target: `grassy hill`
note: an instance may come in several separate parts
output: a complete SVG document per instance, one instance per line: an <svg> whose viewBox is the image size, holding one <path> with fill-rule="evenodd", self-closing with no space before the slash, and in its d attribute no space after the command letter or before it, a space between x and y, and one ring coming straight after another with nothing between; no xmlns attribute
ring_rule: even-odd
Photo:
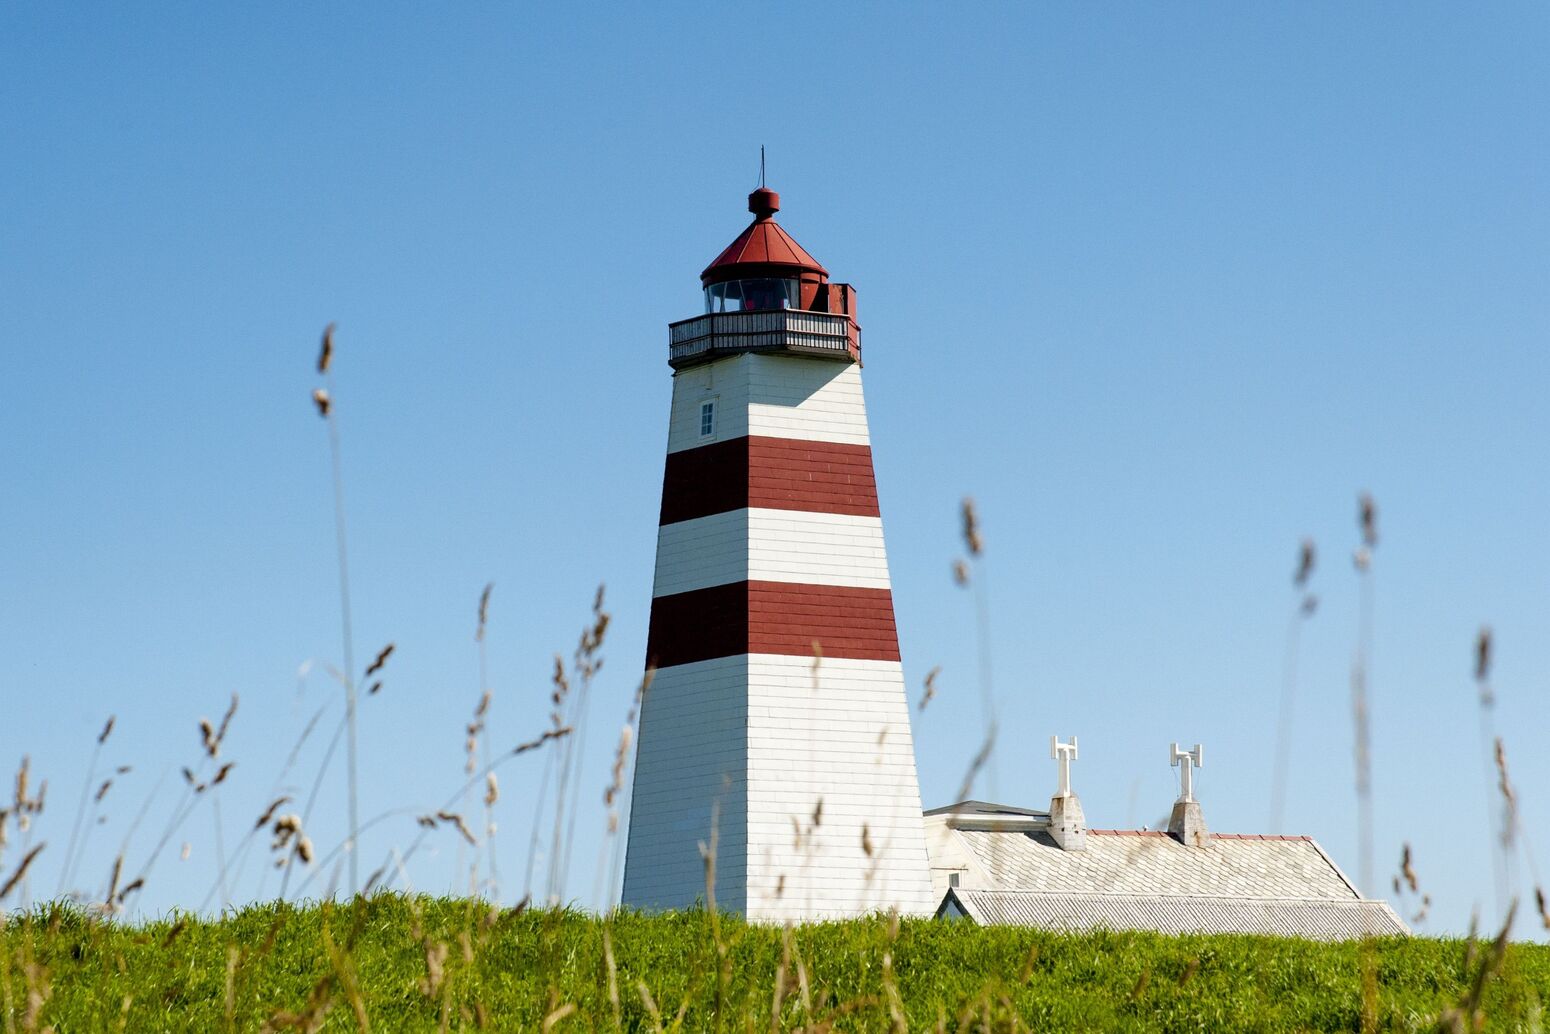
<svg viewBox="0 0 1550 1034"><path fill-rule="evenodd" d="M650 917L623 913L610 922L574 911L503 911L467 900L380 895L351 905L259 905L211 922L182 916L138 925L104 921L58 906L10 918L0 938L0 1016L4 1030L106 1031L345 1030L865 1030L1360 1030L1364 947L1245 936L1167 936L1139 933L1062 934L881 917L783 930L695 912ZM1477 992L1488 1029L1538 1029L1539 1003L1550 996L1550 946L1414 938L1375 941L1367 957L1376 976L1377 1029L1426 1030Z"/></svg>

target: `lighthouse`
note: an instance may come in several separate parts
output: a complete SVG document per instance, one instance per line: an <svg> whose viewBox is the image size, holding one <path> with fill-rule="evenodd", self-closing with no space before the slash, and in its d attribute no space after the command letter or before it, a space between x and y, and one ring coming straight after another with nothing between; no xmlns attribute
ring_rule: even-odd
<svg viewBox="0 0 1550 1034"><path fill-rule="evenodd" d="M896 909L903 914L930 914L934 908L915 761L862 386L861 345L854 288L831 281L827 270L775 221L780 195L762 186L748 197L753 222L702 272L703 312L668 327L673 384L647 654L654 675L642 703L622 895L623 905L652 910L690 907L706 898L712 876L716 906L761 921L809 920Z"/></svg>

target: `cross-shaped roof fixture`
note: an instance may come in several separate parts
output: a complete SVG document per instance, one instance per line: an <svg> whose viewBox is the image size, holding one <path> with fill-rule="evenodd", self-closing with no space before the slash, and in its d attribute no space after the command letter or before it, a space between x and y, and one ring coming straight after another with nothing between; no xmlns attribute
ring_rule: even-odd
<svg viewBox="0 0 1550 1034"><path fill-rule="evenodd" d="M1056 796L1064 797L1071 796L1070 763L1078 758L1078 740L1074 735L1069 743L1060 743L1058 736L1052 736L1050 743L1050 757L1058 762L1058 788Z"/></svg>
<svg viewBox="0 0 1550 1034"><path fill-rule="evenodd" d="M1181 794L1178 800L1186 802L1194 801L1192 770L1202 767L1203 747L1197 743L1192 751L1181 750L1177 742L1171 744L1170 753L1170 765L1181 768Z"/></svg>

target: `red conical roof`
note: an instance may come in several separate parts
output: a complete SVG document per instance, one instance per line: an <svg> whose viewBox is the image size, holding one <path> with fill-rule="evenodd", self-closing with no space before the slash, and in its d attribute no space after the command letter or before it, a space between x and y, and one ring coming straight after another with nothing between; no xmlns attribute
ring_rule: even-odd
<svg viewBox="0 0 1550 1034"><path fill-rule="evenodd" d="M757 217L700 275L706 285L733 280L772 276L789 277L803 272L814 274L822 281L827 281L828 271L773 220L773 213L779 210L779 194L763 186L749 195L749 209Z"/></svg>

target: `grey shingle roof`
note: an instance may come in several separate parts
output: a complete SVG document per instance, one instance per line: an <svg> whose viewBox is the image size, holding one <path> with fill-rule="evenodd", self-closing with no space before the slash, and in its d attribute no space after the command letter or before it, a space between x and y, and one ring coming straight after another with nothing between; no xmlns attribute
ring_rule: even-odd
<svg viewBox="0 0 1550 1034"><path fill-rule="evenodd" d="M1084 851L1062 851L1048 835L960 830L959 835L998 889L1093 894L1171 895L1231 897L1355 899L1358 895L1312 840L1304 837L1245 837L1213 835L1210 847L1190 848L1163 832L1090 830Z"/></svg>
<svg viewBox="0 0 1550 1034"><path fill-rule="evenodd" d="M949 890L938 914L963 916L982 924L1024 925L1060 929L1142 929L1166 932L1244 932L1327 939L1408 933L1406 926L1384 902L1364 899L1311 838L1213 834L1208 847L1189 847L1163 832L1088 830L1083 851L1063 851L1047 833L958 829L952 832L973 860L966 884Z"/></svg>
<svg viewBox="0 0 1550 1034"><path fill-rule="evenodd" d="M1403 935L1409 931L1384 902L1366 900L1294 899L1105 894L1047 894L1023 891L996 891L955 888L949 891L939 914L961 914L982 925L1021 925L1053 929L1153 930L1164 933L1258 933L1326 940L1356 939L1367 935Z"/></svg>

